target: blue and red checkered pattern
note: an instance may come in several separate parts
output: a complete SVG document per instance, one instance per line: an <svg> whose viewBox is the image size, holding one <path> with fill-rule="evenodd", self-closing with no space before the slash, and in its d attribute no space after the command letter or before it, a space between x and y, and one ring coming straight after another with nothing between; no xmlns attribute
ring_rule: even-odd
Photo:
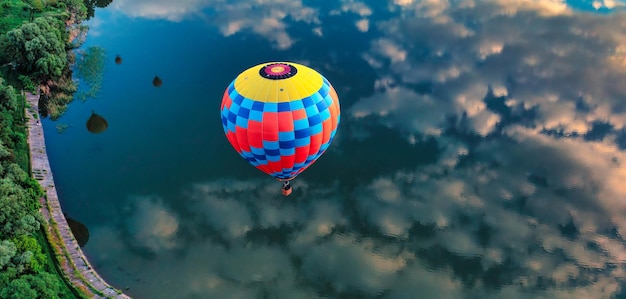
<svg viewBox="0 0 626 299"><path fill-rule="evenodd" d="M340 118L340 112L337 94L331 85L322 75L307 67L298 64L281 62L261 64L245 71L230 84L223 96L221 110L221 120L227 139L239 154L251 164L262 171L280 180L291 180L303 171L322 155L331 143L336 133ZM281 72L279 78L271 78L272 71ZM290 70L295 74L288 73L284 69Z"/></svg>

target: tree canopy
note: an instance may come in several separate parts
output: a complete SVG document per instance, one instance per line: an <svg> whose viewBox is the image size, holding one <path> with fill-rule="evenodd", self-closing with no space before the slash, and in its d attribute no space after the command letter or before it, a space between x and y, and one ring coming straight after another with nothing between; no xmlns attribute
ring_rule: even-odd
<svg viewBox="0 0 626 299"><path fill-rule="evenodd" d="M18 122L22 108L17 104L20 100L13 87L5 85L0 77L0 208L0 264L0 298L58 298L64 294L59 277L48 272L52 266L48 264L41 243L37 238L42 217L39 211L39 198L43 196L43 192L36 181L21 167L16 162L16 157L22 155L21 151L26 151L24 128Z"/></svg>
<svg viewBox="0 0 626 299"><path fill-rule="evenodd" d="M24 24L19 27L7 32L4 42L0 46L4 54L9 61L17 65L17 68L23 71L31 73L43 79L57 79L62 75L63 71L67 64L66 38L64 38L64 24L57 19L50 17L38 17L33 22Z"/></svg>
<svg viewBox="0 0 626 299"><path fill-rule="evenodd" d="M87 19L94 17L96 7L101 8L103 8L109 5L114 0L84 0L86 8L87 8Z"/></svg>
<svg viewBox="0 0 626 299"><path fill-rule="evenodd" d="M43 298L47 299L61 298L65 299L81 297L80 292L71 289L64 283L53 263L54 257L49 250L42 227L43 219L39 211L39 200L44 194L37 181L29 175L29 155L24 118L24 98L0 76L0 298ZM78 25L88 14L83 0L24 0L20 1L1 1L0 10L0 63L3 73L13 78L13 83L21 82L22 87L33 91L37 85L48 100L43 106L49 110L57 111L57 117L76 88L72 80L69 65L72 56L68 52L75 44L70 43L70 29L74 36L84 28Z"/></svg>

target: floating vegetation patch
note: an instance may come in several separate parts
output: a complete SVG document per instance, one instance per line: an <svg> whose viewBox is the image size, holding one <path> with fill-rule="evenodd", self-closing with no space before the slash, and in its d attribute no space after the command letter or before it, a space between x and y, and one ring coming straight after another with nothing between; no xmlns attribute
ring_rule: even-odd
<svg viewBox="0 0 626 299"><path fill-rule="evenodd" d="M60 134L64 132L66 131L64 130L67 130L70 126L66 124L56 124L55 129L56 127L57 132Z"/></svg>

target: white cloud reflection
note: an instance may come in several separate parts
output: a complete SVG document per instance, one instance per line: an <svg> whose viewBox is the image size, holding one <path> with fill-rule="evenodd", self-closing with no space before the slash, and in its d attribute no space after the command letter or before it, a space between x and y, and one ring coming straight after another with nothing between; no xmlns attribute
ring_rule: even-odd
<svg viewBox="0 0 626 299"><path fill-rule="evenodd" d="M463 261L479 258L481 267L470 266L456 270L450 282L479 283L483 288L465 290L471 298L607 298L619 293L624 279L626 219L623 200L626 196L626 168L622 164L626 154L615 142L615 132L624 129L626 113L622 99L626 94L623 83L626 75L623 65L626 42L624 14L596 15L575 13L564 1L529 1L462 1L395 1L403 10L402 17L376 23L385 37L371 42L369 50L362 56L380 75L375 94L358 100L347 112L357 122L372 120L403 133L411 143L415 135L434 136L442 148L438 163L379 177L355 192L361 218L385 236L401 240L413 240L416 222L427 234L414 244L418 259L426 260L445 273ZM445 133L449 128L483 137L495 134L498 138L482 139L477 146L466 145L462 138ZM614 130L596 141L585 138L597 123L607 123ZM487 97L500 97L511 114L487 106ZM502 131L496 127L512 117L522 118L525 122L517 124L504 123ZM459 164L469 153L472 162ZM430 88L415 89L420 84ZM444 274L438 282L447 281Z"/></svg>
<svg viewBox="0 0 626 299"><path fill-rule="evenodd" d="M606 16L573 14L562 1L509 1L501 4L497 1L483 1L470 7L450 4L446 1L426 1L413 5L403 5L403 17L377 23L385 38L372 41L370 50L363 55L382 75L400 79L394 84L401 86L385 90L359 102L352 108L351 115L358 117L384 113L383 122L396 124L402 129L407 129L430 135L443 125L440 120L448 116L465 117L470 128L479 135L484 136L492 132L501 119L498 115L486 109L484 100L489 86L497 86L494 91L509 98L508 105L537 110L536 126L569 134L586 134L595 122L607 122L617 129L624 128L626 116L621 98L626 92L625 85L613 83L624 81L626 77L623 67L615 67L624 64L626 38L622 13ZM397 90L408 84L417 84L431 81L434 98ZM424 120L419 115L411 119L418 107L429 108L427 113L436 115ZM465 22L458 21L460 16L472 16ZM387 107L373 102L393 103Z"/></svg>
<svg viewBox="0 0 626 299"><path fill-rule="evenodd" d="M178 220L168 209L164 208L161 198L151 197L133 197L134 208L132 208L135 213L130 219L132 219L128 226L131 234L134 239L133 244L144 247L156 252L163 250L173 249L176 246L175 237L178 230Z"/></svg>
<svg viewBox="0 0 626 299"><path fill-rule="evenodd" d="M118 0L111 4L112 8L131 17L136 17L152 19L163 19L178 22L189 17L201 18L219 29L224 36L230 36L245 31L250 31L267 39L277 48L284 49L291 47L295 39L287 32L287 20L302 22L315 25L319 23L317 12L314 8L305 5L300 1L282 0L278 1L248 0L229 1L217 0L182 0L178 1L160 0L138 1ZM203 10L209 8L210 12L207 16ZM253 9L253 14L249 13ZM312 27L312 31L317 30Z"/></svg>
<svg viewBox="0 0 626 299"><path fill-rule="evenodd" d="M591 144L575 141L562 145L558 139L519 127L511 128L509 142L494 141L485 143L474 151L477 159L471 167L445 162L466 155L462 142L449 140L444 151L450 152L439 163L380 177L366 184L354 186L354 204L347 204L334 187L311 186L299 178L296 190L307 195L283 200L270 180L253 182L225 180L196 185L184 192L187 202L183 217L172 214L163 220L159 201L137 205L142 211L131 214L131 225L140 224L137 231L142 232L152 223L145 245L152 249L158 248L157 259L137 262L137 258L122 253L116 234L96 229L93 233L93 244L99 245L99 263L116 258L115 264L126 264L122 270L107 270L119 275L140 276L147 295L155 297L225 296L239 298L252 298L264 292L270 296L296 298L315 298L321 288L330 294L355 292L365 297L384 294L383 298L407 298L419 293L427 298L472 296L483 298L601 298L617 291L626 275L621 267L613 266L626 262L626 249L622 241L605 233L615 227L624 228L623 188L604 179L615 176L616 184L625 171L611 164L616 153L619 159L626 159L625 154L599 143ZM208 231L221 239L207 238L184 241L185 246L167 247L172 231L170 223L177 223L180 243L186 234ZM159 286L158 293L150 294L153 285L177 285L170 295ZM547 184L527 180L530 172L541 174ZM479 263L460 268L454 264L478 259ZM468 284L479 284L486 288L464 288ZM204 219L209 227L198 226L198 219ZM563 232L569 224L575 227L572 232ZM588 155L597 148L605 149ZM585 180L578 176L593 176ZM148 222L145 215L153 215Z"/></svg>
<svg viewBox="0 0 626 299"><path fill-rule="evenodd" d="M616 144L615 132L626 127L626 85L617 82L626 82L626 24L624 14L601 16L575 13L564 1L550 0L481 1L395 0L391 9L403 10L397 19L374 22L375 11L359 2L347 1L337 13L353 13L362 17L361 31L375 26L385 37L373 40L361 55L377 73L376 93L358 100L346 110L354 127L371 120L404 134L411 143L433 137L441 149L436 162L387 173L349 186L350 192L338 186L320 186L299 178L296 187L299 193L284 201L271 180L253 181L221 180L197 184L184 191L184 216L166 212L161 200L144 201L130 217L131 235L158 254L157 260L134 264L132 256L114 253L122 250L110 231L95 230L92 243L100 245L98 260L103 264L120 256L130 269L120 275L141 275L151 296L253 298L262 294L279 298L335 297L343 293L382 298L462 298L609 298L621 292L626 276L626 183L626 152ZM236 12L254 2L206 1L229 16L221 29L226 36L248 29L265 36L273 35L278 48L290 47L294 39L285 33L285 16L313 24L323 34L314 8L306 8L300 1L259 2L260 19L247 19ZM583 137L599 122L610 124L613 131L596 140ZM175 294L153 293L149 287L165 283L176 287ZM490 108L484 98L489 96L501 99L500 109ZM183 247L177 244L185 234L191 235ZM618 3L605 0L600 5L617 7ZM148 8L135 14L150 16ZM121 1L117 5L139 5Z"/></svg>
<svg viewBox="0 0 626 299"><path fill-rule="evenodd" d="M166 19L172 21L181 21L185 16L192 15L200 9L208 6L212 2L221 2L223 1L201 0L182 0L178 1L158 0L145 1L123 0L117 0L110 3L110 7L132 17L137 17L153 19Z"/></svg>

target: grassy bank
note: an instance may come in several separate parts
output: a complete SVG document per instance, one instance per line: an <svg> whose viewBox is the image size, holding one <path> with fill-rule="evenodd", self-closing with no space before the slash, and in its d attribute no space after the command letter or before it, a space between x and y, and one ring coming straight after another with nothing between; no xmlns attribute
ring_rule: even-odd
<svg viewBox="0 0 626 299"><path fill-rule="evenodd" d="M26 128L23 121L24 111L19 104L25 100L10 86L0 84L0 152L0 220L0 298L84 298L81 293L72 288L59 271L59 266L44 233L44 222L39 211L39 198L43 197L43 192L36 181L31 177L28 156L29 150L26 138Z"/></svg>
<svg viewBox="0 0 626 299"><path fill-rule="evenodd" d="M60 90L58 82L66 83L72 81L67 52L74 46L69 38L68 25L79 23L86 9L81 0L2 0L0 6L0 106L0 298L86 298L84 291L75 289L63 274L53 246L58 245L48 239L47 230L39 210L40 206L39 199L45 194L30 173L30 160L24 111L25 101L22 90L41 86L48 87L49 97L54 98L54 92ZM36 49L39 56L25 55L33 48L22 45L40 36L52 44L52 47Z"/></svg>

